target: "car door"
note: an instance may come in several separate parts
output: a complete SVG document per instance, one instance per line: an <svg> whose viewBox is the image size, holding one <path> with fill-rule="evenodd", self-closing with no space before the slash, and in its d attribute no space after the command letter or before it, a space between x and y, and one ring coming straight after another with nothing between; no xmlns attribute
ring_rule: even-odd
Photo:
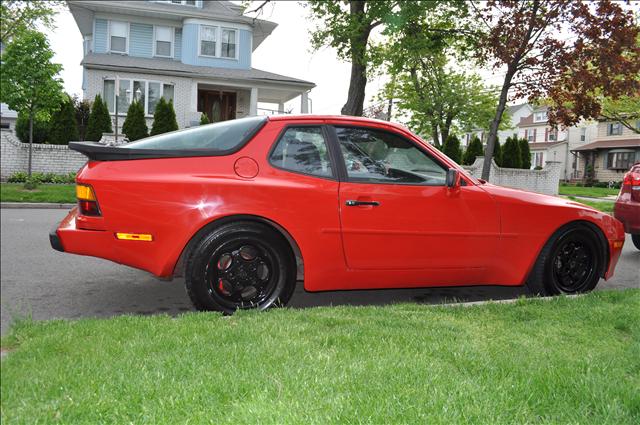
<svg viewBox="0 0 640 425"><path fill-rule="evenodd" d="M339 190L341 229L344 253L348 267L353 270L414 270L418 271L451 270L451 281L443 283L481 282L488 264L495 259L497 245L500 235L497 207L490 195L480 187L466 181L458 188L446 187L446 165L432 155L422 146L397 133L369 127L335 126L332 134L333 143L338 145L341 155L344 177ZM436 274L441 280L443 273Z"/></svg>

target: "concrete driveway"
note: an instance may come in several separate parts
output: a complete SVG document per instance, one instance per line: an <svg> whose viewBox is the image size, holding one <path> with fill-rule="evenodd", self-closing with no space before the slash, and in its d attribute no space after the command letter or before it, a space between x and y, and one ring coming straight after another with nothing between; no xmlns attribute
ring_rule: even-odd
<svg viewBox="0 0 640 425"><path fill-rule="evenodd" d="M0 265L1 295L1 333L5 335L13 318L31 315L36 320L59 318L104 317L123 314L176 314L193 310L180 279L168 282L159 281L146 273L99 259L59 253L50 248L47 232L67 214L66 210L1 209L1 261ZM381 304L401 302L438 303L454 300L467 301L513 298L523 294L522 288L484 287L332 292L326 293L307 293L298 287L289 306L302 307L347 304ZM614 279L599 284L598 289L640 287L640 251L635 250L628 236Z"/></svg>

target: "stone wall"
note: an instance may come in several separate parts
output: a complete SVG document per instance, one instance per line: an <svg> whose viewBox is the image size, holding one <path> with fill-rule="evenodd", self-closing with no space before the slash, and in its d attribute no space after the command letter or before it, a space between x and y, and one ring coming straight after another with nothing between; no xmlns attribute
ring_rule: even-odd
<svg viewBox="0 0 640 425"><path fill-rule="evenodd" d="M536 192L551 195L557 195L559 183L561 177L562 163L553 161L547 161L543 170L533 170L502 168L498 167L492 159L492 164L489 182L493 184ZM473 176L477 178L481 177L484 160L484 157L477 157L474 163L470 166L463 167Z"/></svg>
<svg viewBox="0 0 640 425"><path fill-rule="evenodd" d="M77 171L86 163L87 159L84 155L71 150L65 145L33 144L32 155L32 171L45 173L66 174ZM12 131L8 131L3 129L0 133L0 145L1 149L0 154L0 178L4 181L11 175L19 171L26 172L28 165L29 145L25 143L21 143Z"/></svg>

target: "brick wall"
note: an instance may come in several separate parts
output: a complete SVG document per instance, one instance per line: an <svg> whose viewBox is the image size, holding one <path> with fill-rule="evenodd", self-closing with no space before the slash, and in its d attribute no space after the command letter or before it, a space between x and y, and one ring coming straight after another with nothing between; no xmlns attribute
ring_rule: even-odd
<svg viewBox="0 0 640 425"><path fill-rule="evenodd" d="M543 170L529 170L505 168L498 167L492 159L492 164L489 182L493 184L536 192L551 195L557 195L562 168L562 162L547 161ZM463 167L473 176L477 178L481 176L484 159L483 157L477 157L475 162L470 166Z"/></svg>
<svg viewBox="0 0 640 425"><path fill-rule="evenodd" d="M87 158L83 155L77 152L69 150L66 145L33 144L32 157L32 171L46 173L65 174L78 171L86 162ZM12 131L1 130L0 133L0 145L1 149L0 154L0 177L3 181L16 172L22 171L27 172L28 162L29 145L19 141Z"/></svg>

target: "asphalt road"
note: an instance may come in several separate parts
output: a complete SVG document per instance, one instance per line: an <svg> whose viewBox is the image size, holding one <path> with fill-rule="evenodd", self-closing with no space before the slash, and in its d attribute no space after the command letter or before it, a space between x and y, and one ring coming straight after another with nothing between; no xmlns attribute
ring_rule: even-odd
<svg viewBox="0 0 640 425"><path fill-rule="evenodd" d="M6 334L13 318L30 316L37 320L57 318L102 317L124 314L177 314L193 310L184 289L182 278L167 282L159 281L147 273L99 259L60 253L50 248L48 237L49 230L67 214L66 210L1 209L1 246L0 279L1 333ZM513 298L523 294L522 288L482 287L368 291L350 291L323 293L308 293L298 287L289 305L295 308L345 304L382 304L400 302L439 303L457 300L466 301ZM633 246L628 236L614 277L608 282L601 281L597 289L640 287L640 253Z"/></svg>

